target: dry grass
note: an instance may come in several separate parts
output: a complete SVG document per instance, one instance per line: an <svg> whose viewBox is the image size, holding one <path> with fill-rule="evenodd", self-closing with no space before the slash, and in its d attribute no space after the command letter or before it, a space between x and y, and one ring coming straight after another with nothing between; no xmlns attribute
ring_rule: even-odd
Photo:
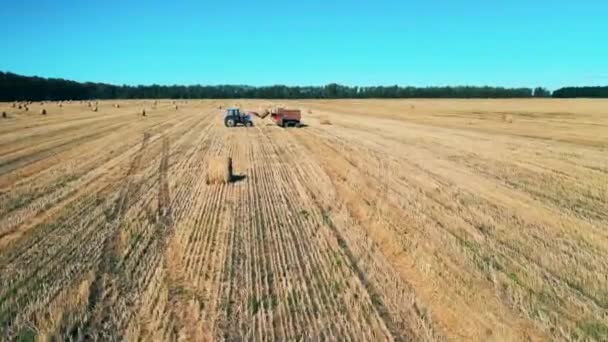
<svg viewBox="0 0 608 342"><path fill-rule="evenodd" d="M18 111L0 126L0 334L5 340L42 339L69 340L74 330L95 340L296 340L300 339L521 341L552 340L604 341L608 339L608 236L608 133L607 100L392 100L240 101L244 110L280 106L312 110L311 125L300 130L284 130L274 125L259 125L255 130L225 129L216 109L222 101L180 101L180 111L161 105L145 121L123 113L138 113L153 100L122 102L120 111L100 100L105 115L91 116L84 103L66 107L44 118ZM226 184L227 159L217 156L231 156L240 171L229 186L208 184ZM315 123L329 118L335 123L329 130ZM0 111L11 112L11 103L0 103Z"/></svg>

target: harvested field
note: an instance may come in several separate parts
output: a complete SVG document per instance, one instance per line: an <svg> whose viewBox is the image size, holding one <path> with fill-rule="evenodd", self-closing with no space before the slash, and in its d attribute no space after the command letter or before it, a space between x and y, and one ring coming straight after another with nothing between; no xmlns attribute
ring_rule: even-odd
<svg viewBox="0 0 608 342"><path fill-rule="evenodd" d="M133 100L113 107L112 102L99 101L100 113L77 101L54 107L50 116L36 114L43 107L36 102L31 112L0 103L8 118L0 122L0 335L3 339L150 340L454 340L477 341L608 340L608 100L396 100L282 101L275 104L303 109L305 128L283 129L256 116L254 127L225 128L218 108L234 105L232 101L192 100L181 103L177 112L173 100L157 101L155 110L144 112L151 100ZM221 158L232 157L238 182L208 182L225 170ZM267 107L270 101L240 101L244 110Z"/></svg>

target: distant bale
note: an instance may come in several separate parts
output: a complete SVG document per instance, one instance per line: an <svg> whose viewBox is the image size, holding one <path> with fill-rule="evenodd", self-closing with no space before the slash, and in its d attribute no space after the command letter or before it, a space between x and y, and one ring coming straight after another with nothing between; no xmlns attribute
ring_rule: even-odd
<svg viewBox="0 0 608 342"><path fill-rule="evenodd" d="M22 106L20 105L18 105L18 109L22 109Z"/></svg>
<svg viewBox="0 0 608 342"><path fill-rule="evenodd" d="M507 123L511 123L513 122L513 118L512 115L506 114L502 114L502 121Z"/></svg>
<svg viewBox="0 0 608 342"><path fill-rule="evenodd" d="M146 115L146 111L147 110L143 109L142 108L141 115L145 117Z"/></svg>
<svg viewBox="0 0 608 342"><path fill-rule="evenodd" d="M178 110L178 105L176 105L174 106L175 110Z"/></svg>
<svg viewBox="0 0 608 342"><path fill-rule="evenodd" d="M4 110L2 113L2 117L5 118L7 118L7 114Z"/></svg>
<svg viewBox="0 0 608 342"><path fill-rule="evenodd" d="M40 114L42 115L46 115L47 113L46 108L45 110L44 108L40 110Z"/></svg>
<svg viewBox="0 0 608 342"><path fill-rule="evenodd" d="M64 105L61 103L59 103L58 106L61 107Z"/></svg>
<svg viewBox="0 0 608 342"><path fill-rule="evenodd" d="M231 182L233 178L232 158L222 157L213 157L208 161L207 166L207 172L205 176L205 180L207 185L216 184L226 184Z"/></svg>
<svg viewBox="0 0 608 342"><path fill-rule="evenodd" d="M12 108L15 108L16 107L16 103L13 102L12 104Z"/></svg>
<svg viewBox="0 0 608 342"><path fill-rule="evenodd" d="M116 108L120 108L120 104L115 104L114 107Z"/></svg>
<svg viewBox="0 0 608 342"><path fill-rule="evenodd" d="M88 107L92 107L92 106L91 102L88 102L87 105Z"/></svg>
<svg viewBox="0 0 608 342"><path fill-rule="evenodd" d="M321 117L320 117L319 121L321 125L332 125L332 123L327 116L323 116Z"/></svg>
<svg viewBox="0 0 608 342"><path fill-rule="evenodd" d="M94 112L98 112L98 107L96 106L92 108L93 113Z"/></svg>
<svg viewBox="0 0 608 342"><path fill-rule="evenodd" d="M29 111L29 109L26 105L24 109L26 110L24 111Z"/></svg>

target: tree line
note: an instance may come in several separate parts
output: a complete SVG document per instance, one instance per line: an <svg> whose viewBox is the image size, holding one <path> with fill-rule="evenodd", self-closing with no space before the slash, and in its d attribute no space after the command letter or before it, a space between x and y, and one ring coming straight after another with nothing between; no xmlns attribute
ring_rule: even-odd
<svg viewBox="0 0 608 342"><path fill-rule="evenodd" d="M594 87L565 87L557 90L552 93L553 97L558 98L575 98L579 97L592 98L608 98L608 86L596 86Z"/></svg>
<svg viewBox="0 0 608 342"><path fill-rule="evenodd" d="M378 86L365 87L340 85L335 83L324 86L288 86L280 85L256 87L243 85L216 85L212 86L196 85L187 86L175 85L170 86L156 85L120 86L101 83L83 83L61 79L24 76L6 72L0 72L0 101L14 101L110 99L163 98L185 99L230 98L300 99L372 98L520 98L543 97L608 97L608 87L562 88L552 93L544 88L517 88L465 86L425 87Z"/></svg>

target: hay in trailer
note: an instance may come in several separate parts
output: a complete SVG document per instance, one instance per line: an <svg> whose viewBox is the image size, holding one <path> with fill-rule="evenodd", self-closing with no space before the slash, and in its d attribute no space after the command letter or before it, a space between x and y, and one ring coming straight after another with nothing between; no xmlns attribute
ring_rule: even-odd
<svg viewBox="0 0 608 342"><path fill-rule="evenodd" d="M226 157L213 157L208 160L207 167L207 171L205 175L205 180L207 185L216 184L226 184L231 182L233 178L232 158Z"/></svg>
<svg viewBox="0 0 608 342"><path fill-rule="evenodd" d="M45 110L44 108L40 110L40 114L42 115L46 115L47 113L46 108Z"/></svg>

